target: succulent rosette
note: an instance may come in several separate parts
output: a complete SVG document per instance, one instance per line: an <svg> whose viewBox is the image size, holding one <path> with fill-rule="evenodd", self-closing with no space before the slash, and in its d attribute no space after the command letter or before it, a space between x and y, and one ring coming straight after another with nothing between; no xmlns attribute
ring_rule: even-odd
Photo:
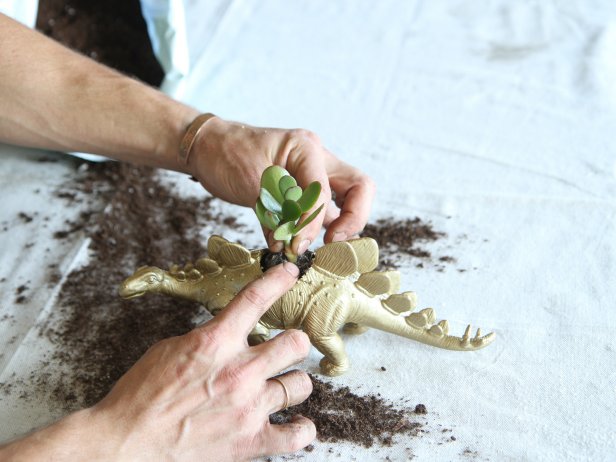
<svg viewBox="0 0 616 462"><path fill-rule="evenodd" d="M301 217L312 209L319 197L321 190L321 184L317 181L311 183L303 190L286 169L276 165L269 167L263 172L260 185L260 194L256 204L255 211L262 226L272 231L274 239L284 243L285 253L289 260L295 262L298 257L291 251L291 241L301 230L316 218L323 208L324 204L320 205L316 210L300 222Z"/></svg>

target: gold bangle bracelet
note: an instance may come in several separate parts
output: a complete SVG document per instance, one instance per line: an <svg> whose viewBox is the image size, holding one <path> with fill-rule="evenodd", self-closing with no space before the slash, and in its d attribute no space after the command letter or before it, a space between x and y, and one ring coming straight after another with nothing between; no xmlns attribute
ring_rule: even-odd
<svg viewBox="0 0 616 462"><path fill-rule="evenodd" d="M217 116L210 113L204 113L195 118L188 127L184 136L181 141L178 156L178 160L180 164L187 165L192 147L198 134L208 121Z"/></svg>

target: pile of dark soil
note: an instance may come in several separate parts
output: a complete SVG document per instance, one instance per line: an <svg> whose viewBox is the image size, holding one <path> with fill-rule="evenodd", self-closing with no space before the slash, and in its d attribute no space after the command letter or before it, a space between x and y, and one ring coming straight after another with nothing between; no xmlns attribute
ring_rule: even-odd
<svg viewBox="0 0 616 462"><path fill-rule="evenodd" d="M431 222L422 220L418 217L400 220L391 217L377 220L376 224L368 224L362 233L362 237L370 237L376 240L379 245L381 257L381 267L399 267L404 259L409 257L421 260L415 265L421 269L424 262L436 263L437 268L442 269L444 263L452 263L456 261L453 257L447 256L434 257L430 251L425 248L425 244L439 240L447 236L444 232L436 231Z"/></svg>
<svg viewBox="0 0 616 462"><path fill-rule="evenodd" d="M322 381L311 375L313 383L313 394L301 404L275 414L270 417L270 421L274 423L283 423L289 421L291 417L297 414L310 417L316 423L319 440L326 442L348 441L367 448L372 446L376 443L382 446L391 446L394 442L393 436L404 434L418 437L423 431L423 424L414 420L414 414L426 414L425 405L417 405L414 412L409 409L399 409L379 396L371 394L362 396L354 393L347 387L336 388L330 383Z"/></svg>
<svg viewBox="0 0 616 462"><path fill-rule="evenodd" d="M153 54L145 22L142 16L140 0L108 0L102 1L80 0L39 0L39 7L36 28L40 31L69 47L95 60L135 77L153 86L159 86L164 76L163 70Z"/></svg>

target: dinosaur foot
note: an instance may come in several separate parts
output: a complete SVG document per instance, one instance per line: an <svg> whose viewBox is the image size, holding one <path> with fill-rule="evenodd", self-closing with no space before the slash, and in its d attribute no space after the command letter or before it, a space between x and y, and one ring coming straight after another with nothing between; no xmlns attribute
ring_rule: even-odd
<svg viewBox="0 0 616 462"><path fill-rule="evenodd" d="M359 335L365 333L369 328L366 326L361 325L356 323L346 323L343 328L343 333L351 335Z"/></svg>
<svg viewBox="0 0 616 462"><path fill-rule="evenodd" d="M328 376L338 376L344 374L349 368L349 364L348 360L340 364L336 364L331 361L326 357L323 357L319 363L320 367L321 373Z"/></svg>

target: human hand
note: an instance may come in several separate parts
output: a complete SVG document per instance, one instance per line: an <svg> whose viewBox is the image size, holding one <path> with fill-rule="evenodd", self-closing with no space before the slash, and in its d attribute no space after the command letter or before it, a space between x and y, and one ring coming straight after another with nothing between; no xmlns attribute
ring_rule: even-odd
<svg viewBox="0 0 616 462"><path fill-rule="evenodd" d="M305 358L310 348L308 337L302 331L288 330L259 346L249 347L246 341L248 334L266 310L295 283L298 272L296 265L285 263L265 273L264 277L245 287L217 317L186 335L165 340L153 346L117 384L106 398L91 411L114 425L113 434L122 442L122 456L130 460L168 458L183 460L243 460L262 455L296 451L310 443L315 438L315 427L310 420L300 417L287 425L270 425L268 416L284 407L286 392L278 382L268 379ZM305 401L312 390L312 384L306 373L293 371L278 377L287 386L289 406Z"/></svg>
<svg viewBox="0 0 616 462"><path fill-rule="evenodd" d="M323 147L317 135L305 130L291 130L254 127L213 117L208 121L195 140L188 166L193 175L214 195L229 202L253 208L259 195L261 173L269 166L275 164L287 169L303 189L314 180L322 184L321 196L313 209L307 212L304 218L321 204L326 204L325 213L320 215L292 240L292 251L299 256L318 236L322 225L326 227L325 242L345 240L361 232L367 221L375 190L372 180L357 169L341 161ZM282 243L274 241L271 230L264 230L265 236L272 251L282 251ZM331 202L332 189L335 193L336 205Z"/></svg>
<svg viewBox="0 0 616 462"><path fill-rule="evenodd" d="M117 383L109 394L98 405L71 415L55 424L0 449L0 460L11 460L182 460L239 461L265 455L293 452L309 444L316 436L315 424L300 415L287 424L271 425L268 416L288 405L295 405L305 400L312 392L312 384L307 374L293 370L277 377L285 386L270 378L306 357L310 347L309 339L302 331L288 330L259 346L249 347L246 340L249 333L269 306L296 283L298 267L288 262L268 270L263 277L246 286L218 316L185 335L164 340L154 345Z"/></svg>

